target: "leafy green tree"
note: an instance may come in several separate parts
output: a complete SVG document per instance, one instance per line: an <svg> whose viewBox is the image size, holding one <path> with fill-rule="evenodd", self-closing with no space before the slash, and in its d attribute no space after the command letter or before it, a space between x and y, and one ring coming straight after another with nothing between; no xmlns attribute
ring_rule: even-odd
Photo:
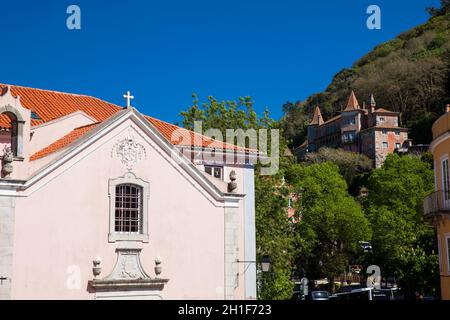
<svg viewBox="0 0 450 320"><path fill-rule="evenodd" d="M288 194L288 189L282 185L281 181L272 177L258 177L256 180L256 187L255 198L257 206L256 221L257 251L258 261L267 254L271 259L271 269L269 274L260 273L259 291L258 296L262 299L279 300L292 298L293 292L293 283L291 279L294 244L293 230L292 223L287 214Z"/></svg>
<svg viewBox="0 0 450 320"><path fill-rule="evenodd" d="M259 274L259 288L258 297L265 299L287 299L293 296L293 284L291 280L293 246L292 225L287 215L288 211L288 192L282 181L284 172L294 160L287 157L282 156L280 160L280 171L273 177L258 176L259 169L255 169L256 232L258 259L266 255L270 256L272 263L272 269L270 274ZM226 129L279 129L279 124L270 118L267 110L263 113L262 117L258 117L253 108L253 100L249 97L241 98L237 101L220 101L210 96L207 101L199 106L197 95L193 94L193 105L186 111L181 112L183 126L188 129L194 130L194 121L202 121L203 130L214 129L219 129L226 138ZM280 134L280 156L287 146L282 134Z"/></svg>
<svg viewBox="0 0 450 320"><path fill-rule="evenodd" d="M308 153L305 158L305 161L311 163L319 163L330 162L338 166L341 174L346 181L352 194L357 195L359 191L359 182L364 178L364 174L372 170L372 161L367 157L359 153L349 152L342 149L336 149L324 147L317 152L313 153Z"/></svg>
<svg viewBox="0 0 450 320"><path fill-rule="evenodd" d="M194 99L192 104L187 111L183 111L179 114L183 117L182 123L185 128L190 130L194 130L194 121L202 121L202 126L203 130L214 129L219 129L226 138L226 129L243 129L241 130L252 129L269 128L276 126L276 122L270 118L268 108L264 111L263 116L259 119L254 109L254 103L251 97L241 97L236 101L231 100L223 101L219 101L212 96L208 96L207 101L200 105L196 94L191 95Z"/></svg>
<svg viewBox="0 0 450 320"><path fill-rule="evenodd" d="M332 292L334 288L334 279L348 268L350 260L359 249L359 241L366 241L371 239L371 232L368 221L364 215L361 206L347 193L347 184L340 174L339 169L336 165L327 162L320 164L314 164L309 166L297 165L292 166L286 174L286 181L292 185L300 200L295 205L300 223L296 224L296 252L298 268L305 270L308 279L329 278Z"/></svg>
<svg viewBox="0 0 450 320"><path fill-rule="evenodd" d="M425 220L423 212L423 198L433 190L434 177L429 161L422 161L420 157L391 155L390 154L381 168L375 170L368 180L369 195L363 202L373 230L372 246L373 250L373 258L372 263L379 265L384 278L395 277L400 283L403 289L408 292L420 291L431 292L439 286L438 261L435 251L436 245L435 231Z"/></svg>

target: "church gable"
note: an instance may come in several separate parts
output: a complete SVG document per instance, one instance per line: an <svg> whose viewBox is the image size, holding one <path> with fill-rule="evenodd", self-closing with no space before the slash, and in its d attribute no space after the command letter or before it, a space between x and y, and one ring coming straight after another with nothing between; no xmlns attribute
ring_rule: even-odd
<svg viewBox="0 0 450 320"><path fill-rule="evenodd" d="M59 151L58 155L50 162L33 174L25 184L30 187L36 184L41 184L40 180L46 180L45 176L48 174L53 175L74 161L79 161L89 154L99 152L101 144L103 156L90 162L103 163L121 163L124 172L131 171L143 164L151 166L156 157L148 158L148 152L155 152L155 156L162 159L186 179L194 180L198 185L197 187L211 196L215 201L237 203L242 196L235 194L229 195L226 188L220 188L209 179L201 172L156 130L134 109L130 108L122 111L104 123L90 125L78 128L41 151L31 156L32 163L37 162L54 152ZM111 141L115 140L114 144L109 146L110 150L103 149L104 141Z"/></svg>

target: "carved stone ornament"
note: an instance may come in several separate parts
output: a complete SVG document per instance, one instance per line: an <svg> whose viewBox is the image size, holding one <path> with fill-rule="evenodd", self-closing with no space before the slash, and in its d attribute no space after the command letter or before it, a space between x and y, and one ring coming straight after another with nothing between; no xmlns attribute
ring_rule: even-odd
<svg viewBox="0 0 450 320"><path fill-rule="evenodd" d="M233 192L237 189L237 185L236 181L237 177L236 172L233 170L232 170L229 175L230 181L228 184L228 192Z"/></svg>
<svg viewBox="0 0 450 320"><path fill-rule="evenodd" d="M122 164L124 164L128 171L131 171L136 163L141 160L146 158L146 152L145 147L141 144L137 143L134 138L131 129L128 132L127 137L117 142L114 146L112 152L112 157L117 156L121 160Z"/></svg>
<svg viewBox="0 0 450 320"><path fill-rule="evenodd" d="M104 280L110 280L135 279L133 280L142 279L147 279L151 278L146 274L141 264L140 257L140 253L141 249L117 249L118 256L116 264L112 273Z"/></svg>
<svg viewBox="0 0 450 320"><path fill-rule="evenodd" d="M14 159L14 156L11 150L11 148L7 147L5 147L3 156L2 171L2 172L5 177L9 177L12 172L13 172L13 168L12 163Z"/></svg>
<svg viewBox="0 0 450 320"><path fill-rule="evenodd" d="M131 290L148 290L148 292L161 291L169 280L168 279L152 278L145 272L140 260L140 253L142 249L132 248L116 248L117 260L114 269L106 278L98 279L98 275L92 280L88 284L98 292L108 292L120 290L130 291ZM94 259L94 267L100 267L99 263L100 259ZM94 271L94 274L99 273Z"/></svg>

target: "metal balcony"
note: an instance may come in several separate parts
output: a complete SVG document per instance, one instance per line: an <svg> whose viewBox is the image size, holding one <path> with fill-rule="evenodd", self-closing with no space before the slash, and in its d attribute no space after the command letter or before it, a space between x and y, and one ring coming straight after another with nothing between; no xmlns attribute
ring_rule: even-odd
<svg viewBox="0 0 450 320"><path fill-rule="evenodd" d="M425 215L442 214L450 214L450 191L437 191L428 196L424 200L424 211Z"/></svg>

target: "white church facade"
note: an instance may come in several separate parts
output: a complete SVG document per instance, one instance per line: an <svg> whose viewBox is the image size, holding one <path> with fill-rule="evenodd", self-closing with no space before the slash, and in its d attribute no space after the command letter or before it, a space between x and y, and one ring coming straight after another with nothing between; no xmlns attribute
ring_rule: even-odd
<svg viewBox="0 0 450 320"><path fill-rule="evenodd" d="M256 299L256 263L254 179L254 164L258 155L257 151L215 141L192 132L142 114L129 104L124 108L93 97L17 86L0 85L0 151L1 167L0 190L0 299ZM202 153L215 154L214 161L203 158ZM233 163L225 162L225 156L233 154Z"/></svg>

